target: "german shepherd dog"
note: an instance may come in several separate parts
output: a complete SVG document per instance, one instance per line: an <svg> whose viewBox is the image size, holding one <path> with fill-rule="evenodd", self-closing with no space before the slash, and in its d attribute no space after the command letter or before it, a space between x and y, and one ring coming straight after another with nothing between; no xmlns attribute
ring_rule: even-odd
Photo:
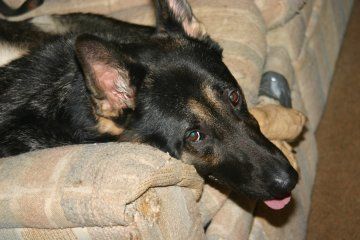
<svg viewBox="0 0 360 240"><path fill-rule="evenodd" d="M190 5L184 0L157 0L155 4L157 15L156 28L127 23L94 14L76 14L43 16L18 22L0 21L0 51L9 53L9 47L17 54L27 53L15 60L5 59L0 71L0 156L4 157L38 149L74 144L114 141L140 142L151 145L186 163L193 164L201 175L211 178L253 198L264 200L283 206L290 198L290 193L298 181L298 175L281 151L270 142L260 131L258 123L249 112L242 90L222 60L222 49L206 33L203 26L193 14Z"/></svg>

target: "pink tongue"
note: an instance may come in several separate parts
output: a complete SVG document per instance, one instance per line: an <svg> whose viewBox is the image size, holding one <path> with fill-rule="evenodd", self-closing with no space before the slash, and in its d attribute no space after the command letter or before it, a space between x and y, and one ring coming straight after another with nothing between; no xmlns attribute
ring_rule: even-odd
<svg viewBox="0 0 360 240"><path fill-rule="evenodd" d="M264 201L267 206L273 209L278 210L284 208L286 204L287 205L290 202L291 198L291 196L289 196L283 199L279 200L273 199L275 200L270 200Z"/></svg>

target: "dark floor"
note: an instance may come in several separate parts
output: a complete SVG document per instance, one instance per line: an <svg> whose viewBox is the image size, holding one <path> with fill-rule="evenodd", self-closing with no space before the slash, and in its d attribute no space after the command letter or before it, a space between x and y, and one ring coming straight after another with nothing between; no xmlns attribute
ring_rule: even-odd
<svg viewBox="0 0 360 240"><path fill-rule="evenodd" d="M318 173L317 173L313 195L312 209L310 215L308 231L308 240L312 240L316 239L323 240L342 239L351 240L360 239L360 1L355 0L353 11L338 61L330 93L326 110L317 132L319 155Z"/></svg>

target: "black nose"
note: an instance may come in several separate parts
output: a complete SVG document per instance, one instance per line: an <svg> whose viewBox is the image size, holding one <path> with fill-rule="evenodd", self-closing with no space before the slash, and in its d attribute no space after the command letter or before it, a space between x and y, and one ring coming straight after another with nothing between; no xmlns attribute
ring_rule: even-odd
<svg viewBox="0 0 360 240"><path fill-rule="evenodd" d="M273 177L271 184L271 192L274 198L282 199L283 198L289 195L296 185L298 181L298 174L292 167L288 167L287 171L280 171L276 173Z"/></svg>

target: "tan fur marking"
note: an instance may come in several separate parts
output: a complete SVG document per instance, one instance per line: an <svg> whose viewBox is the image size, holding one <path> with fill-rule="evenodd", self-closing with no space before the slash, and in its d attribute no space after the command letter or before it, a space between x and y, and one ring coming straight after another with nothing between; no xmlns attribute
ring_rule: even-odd
<svg viewBox="0 0 360 240"><path fill-rule="evenodd" d="M51 16L47 15L45 15L43 16L35 17L30 21L31 23L42 31L47 33L56 34L63 34L69 31L69 26L67 26L63 24L55 18Z"/></svg>
<svg viewBox="0 0 360 240"><path fill-rule="evenodd" d="M218 165L220 161L217 157L216 155L209 155L201 157L202 156L197 156L196 151L190 149L190 151L184 151L181 157L181 160L186 163L190 164L194 164L198 161L200 160L208 164L209 165L214 166Z"/></svg>
<svg viewBox="0 0 360 240"><path fill-rule="evenodd" d="M220 113L223 112L224 108L224 107L221 103L217 98L216 93L215 95L214 89L213 91L209 85L203 85L202 88L202 90L209 103L217 109Z"/></svg>
<svg viewBox="0 0 360 240"><path fill-rule="evenodd" d="M220 160L214 155L208 155L200 158L202 159L202 160L212 165L213 166L215 166L219 164Z"/></svg>
<svg viewBox="0 0 360 240"><path fill-rule="evenodd" d="M197 101L193 99L190 99L188 103L189 108L192 112L196 116L201 120L202 120L208 123L213 123L213 120L209 111L206 107Z"/></svg>
<svg viewBox="0 0 360 240"><path fill-rule="evenodd" d="M103 117L98 117L98 123L96 127L99 132L103 134L107 133L113 135L119 135L125 130L119 126L111 120L107 118Z"/></svg>
<svg viewBox="0 0 360 240"><path fill-rule="evenodd" d="M93 98L93 101L95 105L95 114L106 118L115 117L117 117L122 114L122 109L114 109L107 100L101 100Z"/></svg>
<svg viewBox="0 0 360 240"><path fill-rule="evenodd" d="M23 49L23 48L11 45L7 43L1 43L0 41L0 66L3 66L9 63L14 60L19 58L26 54L27 54L27 49Z"/></svg>

